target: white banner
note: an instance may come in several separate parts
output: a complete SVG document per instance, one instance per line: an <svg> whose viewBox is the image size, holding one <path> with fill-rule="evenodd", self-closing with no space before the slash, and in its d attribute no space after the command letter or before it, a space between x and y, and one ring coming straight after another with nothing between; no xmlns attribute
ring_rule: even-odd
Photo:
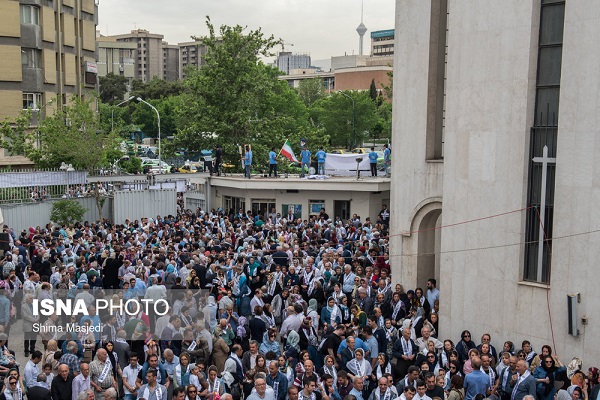
<svg viewBox="0 0 600 400"><path fill-rule="evenodd" d="M362 160L359 166L360 171L370 172L370 164L368 155L364 154L329 154L328 152L325 163L325 171L326 175L347 176L356 175L357 163L356 159L361 156Z"/></svg>
<svg viewBox="0 0 600 400"><path fill-rule="evenodd" d="M33 171L31 172L16 172L0 173L0 188L23 187L33 187L44 186L86 184L87 171L73 171L69 172L65 171Z"/></svg>

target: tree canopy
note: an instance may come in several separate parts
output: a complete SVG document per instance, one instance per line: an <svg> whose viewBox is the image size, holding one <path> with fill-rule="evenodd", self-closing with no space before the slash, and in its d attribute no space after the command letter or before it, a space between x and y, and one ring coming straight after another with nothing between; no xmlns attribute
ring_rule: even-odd
<svg viewBox="0 0 600 400"><path fill-rule="evenodd" d="M99 94L100 98L103 103L116 104L123 101L125 95L127 91L127 84L128 80L125 76L117 75L113 73L109 73L104 77L99 77L99 86L100 90Z"/></svg>
<svg viewBox="0 0 600 400"><path fill-rule="evenodd" d="M31 159L38 167L47 168L58 168L62 163L71 164L76 168L91 171L111 163L118 157L118 138L101 130L99 122L99 115L95 110L95 97L84 101L73 95L70 104L58 109L51 115L47 115L41 122L36 130L21 129L19 124L3 145L11 155L22 154ZM29 114L25 113L16 121L23 121Z"/></svg>

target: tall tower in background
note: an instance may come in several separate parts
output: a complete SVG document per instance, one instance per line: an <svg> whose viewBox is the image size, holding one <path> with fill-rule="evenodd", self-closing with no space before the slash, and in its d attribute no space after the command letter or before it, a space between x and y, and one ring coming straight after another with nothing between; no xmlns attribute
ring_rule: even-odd
<svg viewBox="0 0 600 400"><path fill-rule="evenodd" d="M359 55L363 55L363 42L364 36L368 28L364 25L363 20L363 10L364 2L361 2L361 21L359 25L356 29L356 30L359 35Z"/></svg>

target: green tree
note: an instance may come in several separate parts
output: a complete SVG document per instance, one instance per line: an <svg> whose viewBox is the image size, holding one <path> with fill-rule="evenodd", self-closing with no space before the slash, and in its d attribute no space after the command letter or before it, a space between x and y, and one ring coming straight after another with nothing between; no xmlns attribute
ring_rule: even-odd
<svg viewBox="0 0 600 400"><path fill-rule="evenodd" d="M118 136L106 133L100 129L99 116L94 110L95 98L84 100L74 96L69 105L64 106L42 120L37 130L13 130L13 136L9 141L15 143L21 141L22 145L5 147L11 155L16 154L20 150L40 168L57 168L63 163L72 164L75 169L82 169L92 173L103 167L109 167L122 155L118 150L121 140ZM103 201L96 186L95 194L98 210L101 218Z"/></svg>
<svg viewBox="0 0 600 400"><path fill-rule="evenodd" d="M388 79L388 84L382 83L383 90L386 98L390 100L391 101L393 97L393 71L388 71L387 73Z"/></svg>
<svg viewBox="0 0 600 400"><path fill-rule="evenodd" d="M100 93L100 98L103 103L115 104L123 100L125 95L127 91L127 80L126 76L116 75L113 73L109 73L104 77L100 77L99 81Z"/></svg>
<svg viewBox="0 0 600 400"><path fill-rule="evenodd" d="M186 89L180 110L180 117L184 121L176 137L177 146L196 150L208 147L217 142L235 146L248 142L255 131L254 121L272 117L274 113L269 99L278 84L279 71L262 63L261 57L268 57L273 55L271 51L280 41L271 36L266 37L260 29L248 30L241 26L221 26L217 34L208 16L206 22L209 32L208 36L200 39L207 48L204 65L198 70L188 69L184 84Z"/></svg>
<svg viewBox="0 0 600 400"><path fill-rule="evenodd" d="M131 96L140 97L147 101L160 99L172 96L177 96L183 92L184 88L183 83L180 81L169 82L154 76L149 82L145 83L139 79L132 82Z"/></svg>
<svg viewBox="0 0 600 400"><path fill-rule="evenodd" d="M119 162L118 166L122 169L128 173L133 174L135 174L139 172L142 172L142 161L140 158L136 157L130 157L127 159L125 159Z"/></svg>
<svg viewBox="0 0 600 400"><path fill-rule="evenodd" d="M83 217L86 211L87 210L76 201L74 200L59 200L53 204L51 211L50 217L51 221L60 225L69 225L82 220Z"/></svg>
<svg viewBox="0 0 600 400"><path fill-rule="evenodd" d="M350 91L344 92L349 98L340 93L335 93L330 96L325 97L314 103L310 110L311 117L317 125L324 128L326 133L331 137L331 146L343 146L351 150L363 142L365 138L371 136L371 132L377 123L376 105L370 98L368 92Z"/></svg>
<svg viewBox="0 0 600 400"><path fill-rule="evenodd" d="M306 107L310 107L314 102L318 100L324 96L324 92L323 81L321 78L313 78L309 79L301 80L298 89L298 94L306 106Z"/></svg>
<svg viewBox="0 0 600 400"><path fill-rule="evenodd" d="M371 100L375 102L376 101L378 97L378 93L374 79L373 77L369 90L369 96L371 99Z"/></svg>
<svg viewBox="0 0 600 400"><path fill-rule="evenodd" d="M3 121L0 122L0 145L11 155L25 155L29 148L27 140L32 140L28 134L32 114L30 110L24 110L15 118L6 117Z"/></svg>

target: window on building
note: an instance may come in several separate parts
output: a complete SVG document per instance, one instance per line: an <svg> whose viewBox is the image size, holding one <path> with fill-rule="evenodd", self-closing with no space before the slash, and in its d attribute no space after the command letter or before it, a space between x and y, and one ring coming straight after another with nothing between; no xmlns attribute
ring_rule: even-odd
<svg viewBox="0 0 600 400"><path fill-rule="evenodd" d="M558 120L562 55L562 48L565 8L565 2L560 0L543 0L540 13L540 28L538 50L538 60L534 125L530 132L528 191L528 209L526 213L525 256L523 280L544 283L550 282L552 237L553 231L554 196L556 165L551 161L546 164L542 163L544 147L548 147L548 158L555 158L557 153ZM546 170L546 193L542 196L544 166ZM542 208L542 198L544 203Z"/></svg>
<svg viewBox="0 0 600 400"><path fill-rule="evenodd" d="M29 68L41 68L42 63L41 62L41 50L28 48L23 48L21 51L22 65Z"/></svg>
<svg viewBox="0 0 600 400"><path fill-rule="evenodd" d="M259 199L252 199L252 210L254 214L264 215L266 219L269 214L273 208L275 210L276 204L274 199L265 200Z"/></svg>
<svg viewBox="0 0 600 400"><path fill-rule="evenodd" d="M244 212L246 211L245 206L245 200L244 198L229 196L224 196L223 199L223 204L224 208L228 213L231 209L236 215L240 209Z"/></svg>
<svg viewBox="0 0 600 400"><path fill-rule="evenodd" d="M42 94L40 93L23 93L23 109L25 110L30 109L35 110L39 110L42 104Z"/></svg>
<svg viewBox="0 0 600 400"><path fill-rule="evenodd" d="M346 220L350 218L350 201L344 200L335 200L334 203L334 216L339 218L343 220Z"/></svg>
<svg viewBox="0 0 600 400"><path fill-rule="evenodd" d="M309 200L309 215L318 215L320 212L322 208L325 208L325 201L323 200Z"/></svg>
<svg viewBox="0 0 600 400"><path fill-rule="evenodd" d="M23 5L23 3L20 7L20 18L22 24L30 24L39 25L39 8L35 6L31 5Z"/></svg>

